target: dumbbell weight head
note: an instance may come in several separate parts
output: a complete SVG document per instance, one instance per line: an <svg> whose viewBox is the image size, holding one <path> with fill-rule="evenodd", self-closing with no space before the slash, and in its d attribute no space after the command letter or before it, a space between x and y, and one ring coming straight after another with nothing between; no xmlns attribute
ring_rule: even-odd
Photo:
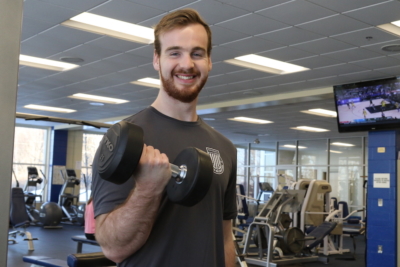
<svg viewBox="0 0 400 267"><path fill-rule="evenodd" d="M125 121L121 121L109 128L102 140L98 149L98 155L97 162L99 175L103 179L116 184L123 184L131 177L140 160L143 148L143 132L142 128L134 124ZM172 202L187 206L193 206L203 199L207 193L211 184L213 172L213 165L209 155L205 152L196 148L186 148L176 158L171 167L173 175L167 186L167 193L169 198ZM181 171L180 166L184 166Z"/></svg>
<svg viewBox="0 0 400 267"><path fill-rule="evenodd" d="M142 128L134 124L124 121L120 121L108 129L100 143L98 159L98 171L101 178L110 182L117 184L123 184L131 177L140 159L142 152L144 143L143 138L143 132Z"/></svg>
<svg viewBox="0 0 400 267"><path fill-rule="evenodd" d="M199 149L193 147L189 147L180 152L172 164L178 167L186 169L185 177L172 177L167 185L167 193L170 200L175 203L190 207L201 201L207 193L212 182L213 170L213 165L209 155L205 152Z"/></svg>

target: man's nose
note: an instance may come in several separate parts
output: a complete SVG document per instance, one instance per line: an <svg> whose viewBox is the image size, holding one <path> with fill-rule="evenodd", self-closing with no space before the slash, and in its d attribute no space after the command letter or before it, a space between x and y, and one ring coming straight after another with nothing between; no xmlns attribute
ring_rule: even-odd
<svg viewBox="0 0 400 267"><path fill-rule="evenodd" d="M181 68L188 69L192 69L194 67L194 63L192 58L190 54L185 54L181 57L180 66Z"/></svg>

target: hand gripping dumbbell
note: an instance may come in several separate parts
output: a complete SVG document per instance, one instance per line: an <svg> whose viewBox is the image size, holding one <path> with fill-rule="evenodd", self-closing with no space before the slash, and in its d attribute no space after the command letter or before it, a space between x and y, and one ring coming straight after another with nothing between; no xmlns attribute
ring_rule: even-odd
<svg viewBox="0 0 400 267"><path fill-rule="evenodd" d="M103 179L116 184L123 184L131 177L140 160L144 144L142 128L134 124L124 121L120 121L107 130L100 143L97 154L98 154L97 163L99 175ZM209 155L205 152L197 148L189 147L180 152L172 164L170 164L172 176L167 185L167 193L169 198L172 202L187 206L193 206L203 199L207 193L211 184L213 173L213 165Z"/></svg>

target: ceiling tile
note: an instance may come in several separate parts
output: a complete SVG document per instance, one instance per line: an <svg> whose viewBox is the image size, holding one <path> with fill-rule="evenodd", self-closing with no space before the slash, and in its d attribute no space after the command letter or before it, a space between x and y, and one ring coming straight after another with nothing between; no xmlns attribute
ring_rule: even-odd
<svg viewBox="0 0 400 267"><path fill-rule="evenodd" d="M249 14L220 23L217 24L218 26L251 35L255 35L273 31L289 27L289 25L284 23L273 20L257 14L251 13L253 14Z"/></svg>
<svg viewBox="0 0 400 267"><path fill-rule="evenodd" d="M127 0L127 1L147 6L165 11L174 10L192 3L196 2L198 0L167 0L169 1L161 0L154 0L150 1L146 0Z"/></svg>
<svg viewBox="0 0 400 267"><path fill-rule="evenodd" d="M87 10L95 7L108 1L106 0L87 0L83 1L79 0L70 0L66 1L62 0L40 0L40 1L55 5L62 7L71 8L72 6L74 10L85 11Z"/></svg>
<svg viewBox="0 0 400 267"><path fill-rule="evenodd" d="M207 23L211 25L238 17L244 15L249 12L241 9L222 3L214 1L198 1L185 7L192 8L198 11Z"/></svg>
<svg viewBox="0 0 400 267"><path fill-rule="evenodd" d="M353 47L353 46L333 39L331 38L323 38L325 39L320 39L318 40L300 44L294 45L292 47L296 48L316 54L321 54L348 49Z"/></svg>
<svg viewBox="0 0 400 267"><path fill-rule="evenodd" d="M222 27L216 26L211 26L212 36L212 44L215 45L219 45L248 37L250 36L249 34L245 34L237 31L233 31Z"/></svg>
<svg viewBox="0 0 400 267"><path fill-rule="evenodd" d="M331 37L331 38L347 43L357 46L362 46L385 42L390 41L400 41L399 37L376 28L367 28L369 29L365 29L348 33L332 36Z"/></svg>
<svg viewBox="0 0 400 267"><path fill-rule="evenodd" d="M400 66L400 60L395 58L386 56L387 57L382 57L371 59L364 60L352 62L352 64L359 66L361 66L367 69L372 69L370 70L376 69L392 67L396 66Z"/></svg>
<svg viewBox="0 0 400 267"><path fill-rule="evenodd" d="M123 0L112 0L98 7L91 10L90 12L95 14L112 18L132 23L138 23L144 20L149 17L153 17L159 15L164 12L161 10L130 2Z"/></svg>
<svg viewBox="0 0 400 267"><path fill-rule="evenodd" d="M126 53L136 55L141 57L145 57L151 59L153 59L154 50L154 46L152 45L146 45L129 51Z"/></svg>
<svg viewBox="0 0 400 267"><path fill-rule="evenodd" d="M351 10L358 9L368 6L373 5L384 2L388 1L386 0L350 0L352 1L344 0L337 0L333 1L329 0L308 0L306 1L312 2L323 7L336 11L340 13Z"/></svg>
<svg viewBox="0 0 400 267"><path fill-rule="evenodd" d="M57 60L62 57L76 57L84 59L84 60L83 64L87 64L121 53L119 52L114 50L103 48L98 47L88 44L82 44L66 51L60 53L56 55L49 57L49 59L52 59Z"/></svg>
<svg viewBox="0 0 400 267"><path fill-rule="evenodd" d="M79 14L79 11L68 8L58 6L47 3L37 0L31 0L27 1L24 1L24 17L26 16L40 21L50 23L56 25L70 18Z"/></svg>
<svg viewBox="0 0 400 267"><path fill-rule="evenodd" d="M228 47L225 45L220 45L222 46L217 46L212 48L212 52L211 57L213 62L218 62L234 58L240 56L244 55L245 53L238 51Z"/></svg>
<svg viewBox="0 0 400 267"><path fill-rule="evenodd" d="M257 37L278 43L280 43L286 45L291 45L310 41L318 39L325 37L324 36L311 32L295 27L288 27L290 28L286 28L268 33L264 34L257 35Z"/></svg>
<svg viewBox="0 0 400 267"><path fill-rule="evenodd" d="M293 47L284 47L260 53L257 55L263 56L277 60L280 60L286 62L303 58L312 57L310 56L314 56L317 54L298 49Z"/></svg>
<svg viewBox="0 0 400 267"><path fill-rule="evenodd" d="M252 37L248 38L226 44L223 45L226 47L231 48L240 51L241 55L248 54L253 54L274 49L281 47L281 45L256 37Z"/></svg>
<svg viewBox="0 0 400 267"><path fill-rule="evenodd" d="M101 37L96 39L92 41L88 42L88 44L97 47L114 50L114 51L123 52L135 49L143 46L143 44L128 41L120 39L113 38L108 36L103 36Z"/></svg>
<svg viewBox="0 0 400 267"><path fill-rule="evenodd" d="M302 66L303 67L309 68L311 69L329 66L332 65L342 64L344 62L339 60L338 60L331 58L330 58L323 56L315 56L313 57L296 60L291 61L290 63Z"/></svg>
<svg viewBox="0 0 400 267"><path fill-rule="evenodd" d="M38 34L54 26L53 25L53 24L45 22L39 21L39 20L28 17L24 17L23 19L22 28L22 32L21 39L22 41L28 38Z"/></svg>
<svg viewBox="0 0 400 267"><path fill-rule="evenodd" d="M245 0L247 1L239 0L217 0L220 2L230 5L253 12L256 11L267 8L277 5L281 4L284 2L291 2L288 0L270 0L266 1L258 0Z"/></svg>
<svg viewBox="0 0 400 267"><path fill-rule="evenodd" d="M370 27L370 25L361 22L343 15L336 15L330 17L298 25L299 28L307 30L321 35L328 36L336 35L341 33L354 31Z"/></svg>
<svg viewBox="0 0 400 267"><path fill-rule="evenodd" d="M335 12L306 1L302 0L288 2L280 5L278 5L258 12L256 13L285 23L291 25L295 25L319 19L330 16L335 14Z"/></svg>
<svg viewBox="0 0 400 267"><path fill-rule="evenodd" d="M362 22L367 23L373 26L376 26L382 24L389 23L393 21L400 20L400 1L385 1L383 3L368 7L348 12L345 13L346 16L356 19Z"/></svg>
<svg viewBox="0 0 400 267"><path fill-rule="evenodd" d="M365 59L369 59L378 57L382 56L382 55L375 52L360 48L353 48L351 49L345 50L324 54L325 58L326 57L339 60L343 62L351 62Z"/></svg>

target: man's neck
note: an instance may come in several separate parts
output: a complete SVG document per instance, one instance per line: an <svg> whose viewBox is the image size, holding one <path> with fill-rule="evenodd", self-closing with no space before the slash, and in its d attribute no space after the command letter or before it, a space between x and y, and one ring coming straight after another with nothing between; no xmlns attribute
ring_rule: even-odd
<svg viewBox="0 0 400 267"><path fill-rule="evenodd" d="M188 121L190 122L197 121L198 117L196 110L197 99L190 103L184 103L173 98L167 95L163 95L159 94L156 99L151 105L153 107L165 115L182 121Z"/></svg>

